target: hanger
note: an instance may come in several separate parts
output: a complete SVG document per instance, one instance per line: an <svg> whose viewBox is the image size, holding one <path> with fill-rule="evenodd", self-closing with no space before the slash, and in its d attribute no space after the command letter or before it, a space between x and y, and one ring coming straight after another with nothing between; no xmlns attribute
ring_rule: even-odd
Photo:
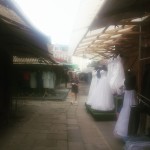
<svg viewBox="0 0 150 150"><path fill-rule="evenodd" d="M116 54L113 55L113 61L116 57Z"/></svg>

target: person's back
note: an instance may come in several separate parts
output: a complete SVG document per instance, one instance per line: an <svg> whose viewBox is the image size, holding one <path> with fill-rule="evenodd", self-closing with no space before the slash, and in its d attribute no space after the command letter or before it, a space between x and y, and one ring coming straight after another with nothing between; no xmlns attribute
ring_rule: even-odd
<svg viewBox="0 0 150 150"><path fill-rule="evenodd" d="M77 102L77 98L78 90L78 84L79 82L77 77L76 76L76 75L72 78L71 83L71 88L72 86L71 90L72 92L75 96L75 102Z"/></svg>

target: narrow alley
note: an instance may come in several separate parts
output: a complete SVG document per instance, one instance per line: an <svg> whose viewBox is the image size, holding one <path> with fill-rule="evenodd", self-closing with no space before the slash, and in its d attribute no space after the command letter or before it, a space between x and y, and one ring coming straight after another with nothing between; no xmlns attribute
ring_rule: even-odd
<svg viewBox="0 0 150 150"><path fill-rule="evenodd" d="M86 98L88 89L87 85L83 83L80 83L80 90L78 100L78 104L71 104L72 95L70 91L67 98L67 99L63 101L59 101L55 100L56 101L40 100L25 100L22 102L20 102L20 107L18 107L14 116L9 122L8 125L3 128L0 133L0 150L118 150L122 149L123 145L122 143L117 141L113 136L113 126L114 122L99 122L101 121L96 122L92 117L86 110L85 103Z"/></svg>
<svg viewBox="0 0 150 150"><path fill-rule="evenodd" d="M34 0L0 0L0 66L1 70L0 77L0 150L150 150L150 1L148 0L77 0L56 0L52 1Z"/></svg>

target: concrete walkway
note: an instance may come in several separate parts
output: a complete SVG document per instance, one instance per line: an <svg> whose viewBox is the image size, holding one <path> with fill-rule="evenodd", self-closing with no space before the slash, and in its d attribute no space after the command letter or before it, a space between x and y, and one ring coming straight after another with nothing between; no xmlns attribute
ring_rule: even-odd
<svg viewBox="0 0 150 150"><path fill-rule="evenodd" d="M24 101L22 105L17 109L15 115L9 123L4 129L0 131L0 150L113 150L113 146L109 142L109 141L105 135L101 130L101 127L99 126L100 122L97 123L87 112L85 108L85 102L87 94L87 86L84 84L80 84L80 93L78 99L78 104L71 104L72 97L70 92L66 100L67 101L58 101L36 100L28 100ZM118 144L119 149L122 145Z"/></svg>

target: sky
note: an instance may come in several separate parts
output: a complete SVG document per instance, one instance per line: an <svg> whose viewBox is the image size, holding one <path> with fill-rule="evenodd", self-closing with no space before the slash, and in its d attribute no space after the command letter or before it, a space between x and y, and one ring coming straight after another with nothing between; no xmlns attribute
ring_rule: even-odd
<svg viewBox="0 0 150 150"><path fill-rule="evenodd" d="M26 17L32 24L34 26L39 30L45 34L46 36L50 37L53 44L60 44L69 45L71 33L73 29L73 24L74 26L76 16L80 2L80 0L14 0L16 3L21 9L23 13Z"/></svg>

